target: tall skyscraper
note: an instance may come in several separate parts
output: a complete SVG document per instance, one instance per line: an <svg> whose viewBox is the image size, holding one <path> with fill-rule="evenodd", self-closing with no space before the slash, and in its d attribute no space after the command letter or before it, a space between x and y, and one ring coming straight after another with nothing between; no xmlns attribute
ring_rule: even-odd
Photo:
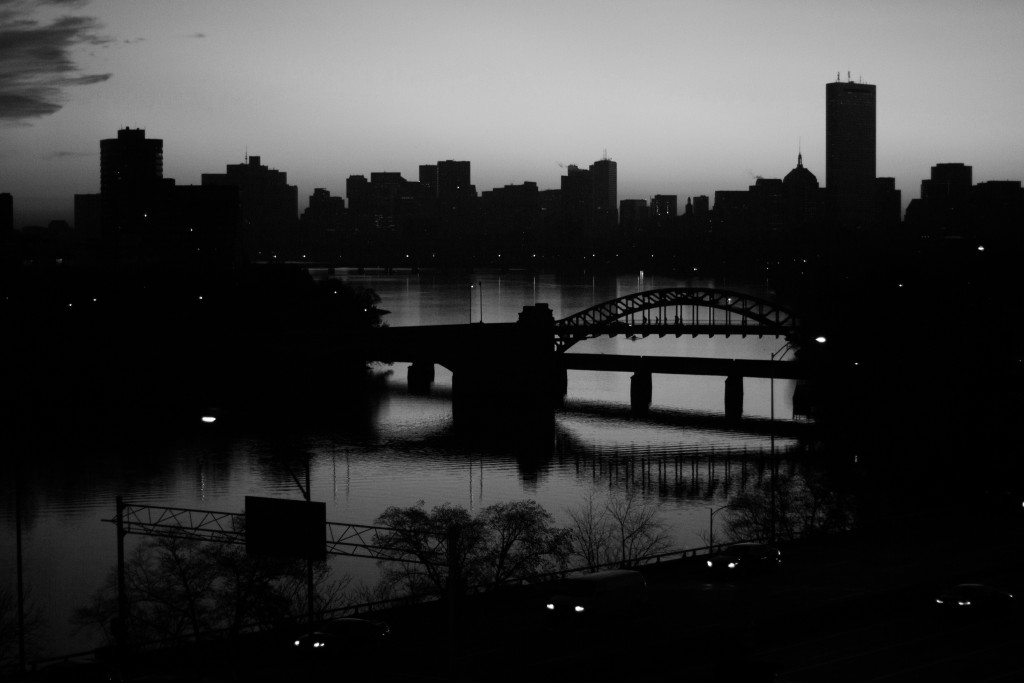
<svg viewBox="0 0 1024 683"><path fill-rule="evenodd" d="M145 129L135 129L125 128L118 130L117 138L101 140L101 194L106 195L116 192L136 192L140 190L147 190L158 184L163 177L162 139L146 139Z"/></svg>
<svg viewBox="0 0 1024 683"><path fill-rule="evenodd" d="M159 139L147 139L144 129L118 129L117 138L101 140L101 173L102 221L105 228L117 230L144 227L151 222L149 218L159 207L160 191L163 186L163 141Z"/></svg>
<svg viewBox="0 0 1024 683"><path fill-rule="evenodd" d="M607 158L592 163L589 169L591 178L593 196L592 203L595 225L600 229L610 229L616 227L618 222L617 175L617 163Z"/></svg>
<svg viewBox="0 0 1024 683"><path fill-rule="evenodd" d="M847 228L866 227L871 224L874 211L874 182L876 171L876 86L852 81L841 82L837 77L837 81L826 84L826 181L831 217L837 225Z"/></svg>

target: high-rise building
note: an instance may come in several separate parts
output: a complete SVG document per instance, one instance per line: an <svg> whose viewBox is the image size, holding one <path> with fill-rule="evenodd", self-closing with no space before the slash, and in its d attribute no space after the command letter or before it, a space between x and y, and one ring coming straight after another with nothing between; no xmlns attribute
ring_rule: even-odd
<svg viewBox="0 0 1024 683"><path fill-rule="evenodd" d="M436 164L423 164L419 166L419 183L422 185L427 196L435 199L437 195L438 175L438 168Z"/></svg>
<svg viewBox="0 0 1024 683"><path fill-rule="evenodd" d="M826 184L832 221L841 227L850 228L866 227L871 224L874 212L876 161L876 86L852 81L841 81L826 84Z"/></svg>
<svg viewBox="0 0 1024 683"><path fill-rule="evenodd" d="M114 192L122 192L146 190L158 185L163 176L163 141L159 139L146 139L145 129L135 129L125 128L118 130L117 138L101 140L101 194L108 195Z"/></svg>
<svg viewBox="0 0 1024 683"><path fill-rule="evenodd" d="M287 173L262 166L260 156L248 156L247 163L227 165L225 174L205 173L201 176L203 186L237 186L240 205L241 228L239 236L248 255L259 260L275 258L298 249L296 230L298 219L298 187L287 183Z"/></svg>
<svg viewBox="0 0 1024 683"><path fill-rule="evenodd" d="M675 218L678 214L678 195L656 195L651 198L650 204L651 210L651 215L656 218L666 218L670 219Z"/></svg>
<svg viewBox="0 0 1024 683"><path fill-rule="evenodd" d="M619 205L620 227L629 232L634 232L642 228L649 218L650 212L647 200L639 199L625 199L620 201Z"/></svg>
<svg viewBox="0 0 1024 683"><path fill-rule="evenodd" d="M437 197L444 204L455 205L465 199L471 191L474 196L476 191L471 184L470 161L461 161L447 160L438 162L436 166L437 178Z"/></svg>
<svg viewBox="0 0 1024 683"><path fill-rule="evenodd" d="M371 213L372 207L370 184L365 175L352 175L347 178L346 183L346 195L348 199L348 204L349 212L356 216L364 216Z"/></svg>
<svg viewBox="0 0 1024 683"><path fill-rule="evenodd" d="M144 129L119 129L116 138L101 140L101 170L102 224L106 230L145 228L151 223L150 217L159 210L161 188L165 186L163 178L163 141L159 139L147 139Z"/></svg>
<svg viewBox="0 0 1024 683"><path fill-rule="evenodd" d="M971 166L960 163L940 163L932 166L930 179L923 180L921 184L921 198L927 201L951 205L965 205L972 186L973 170Z"/></svg>
<svg viewBox="0 0 1024 683"><path fill-rule="evenodd" d="M912 217L912 221L923 225L928 233L937 236L952 236L965 234L972 217L970 202L972 191L973 167L960 163L938 163L931 168L930 178L921 182L920 200L914 208L919 214Z"/></svg>
<svg viewBox="0 0 1024 683"><path fill-rule="evenodd" d="M568 165L566 174L560 178L562 222L563 239L574 243L584 236L589 223L591 202L593 194L592 185L592 173L575 165Z"/></svg>
<svg viewBox="0 0 1024 683"><path fill-rule="evenodd" d="M617 172L617 163L607 158L604 158L593 163L589 168L591 181L592 195L592 209L595 226L599 229L606 229L614 228L618 223Z"/></svg>

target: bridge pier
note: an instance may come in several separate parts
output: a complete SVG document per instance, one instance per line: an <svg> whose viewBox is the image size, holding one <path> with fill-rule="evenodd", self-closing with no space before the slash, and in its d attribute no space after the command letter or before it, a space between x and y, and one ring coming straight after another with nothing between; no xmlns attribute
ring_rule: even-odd
<svg viewBox="0 0 1024 683"><path fill-rule="evenodd" d="M489 328L494 331L486 344L464 346L457 360L452 363L452 385L453 419L458 426L491 429L499 427L522 432L524 422L536 433L543 433L545 425L554 426L554 406L564 393L564 382L560 383L551 342L553 335L553 316L546 303L524 308L516 325L505 327L481 325L474 328L474 332L487 335Z"/></svg>
<svg viewBox="0 0 1024 683"><path fill-rule="evenodd" d="M435 376L435 368L432 362L415 361L409 367L407 373L407 382L409 390L413 393L424 394L429 393L431 384L433 383Z"/></svg>
<svg viewBox="0 0 1024 683"><path fill-rule="evenodd" d="M744 396L743 391L743 377L740 375L729 375L725 381L725 414L727 418L734 419L742 418L743 400Z"/></svg>
<svg viewBox="0 0 1024 683"><path fill-rule="evenodd" d="M638 370L631 376L630 391L631 409L636 412L645 412L649 409L652 399L652 372L645 370Z"/></svg>

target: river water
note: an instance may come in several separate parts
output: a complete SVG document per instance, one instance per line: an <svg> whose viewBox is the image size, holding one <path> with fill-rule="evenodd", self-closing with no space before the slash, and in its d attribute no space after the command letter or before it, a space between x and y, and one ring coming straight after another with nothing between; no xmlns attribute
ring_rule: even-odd
<svg viewBox="0 0 1024 683"><path fill-rule="evenodd" d="M743 412L749 426L731 427L724 420L724 377L655 376L651 414L638 418L629 412L629 374L570 370L565 405L556 414L555 443L549 453L518 452L507 444L464 438L452 427L451 374L439 367L430 395L410 394L405 387L406 365L374 367L385 376L386 392L364 417L300 434L272 425L243 432L221 429L109 437L100 425L93 436L71 443L56 437L43 440L22 466L24 567L31 602L42 621L40 644L43 654L55 655L87 649L95 644L95 634L74 632L69 618L102 584L116 562L116 539L112 519L117 494L136 504L240 512L247 494L299 499L303 496L281 457L309 456L313 500L326 502L329 521L369 525L389 506L456 504L474 511L493 503L527 499L539 501L559 521L594 488L604 492L623 485L619 471L610 471L610 462L632 460L634 467L680 456L702 456L701 465L671 470L662 486L656 478L644 487L644 496L658 506L676 549L704 546L698 534L707 530L709 510L723 505L757 475L757 454L768 452L772 398L768 380L745 378ZM557 319L602 302L640 291L679 286L709 286L755 294L765 292L737 283L655 276L639 272L595 276L486 271L456 273L339 271L336 276L352 285L376 290L390 326L514 322L524 306L547 302ZM785 341L777 338L668 337L631 340L620 337L589 340L572 348L577 352L644 355L678 355L767 360ZM0 478L0 588L15 589L15 527L13 477ZM778 433L791 431L793 382L775 380L774 407ZM373 583L376 569L372 559L332 559L335 573L351 575L355 583ZM776 436L775 446L781 455L798 443L796 436ZM140 537L126 538L129 551Z"/></svg>

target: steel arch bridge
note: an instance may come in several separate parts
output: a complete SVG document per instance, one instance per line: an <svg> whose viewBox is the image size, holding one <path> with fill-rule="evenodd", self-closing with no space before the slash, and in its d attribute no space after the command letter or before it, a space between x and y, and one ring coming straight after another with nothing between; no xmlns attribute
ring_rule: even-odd
<svg viewBox="0 0 1024 683"><path fill-rule="evenodd" d="M667 335L723 335L794 336L798 329L798 320L793 312L763 299L731 291L708 288L672 288L639 292L599 304L555 322L555 352L562 353L577 342L601 336L615 336L621 334L632 336Z"/></svg>

